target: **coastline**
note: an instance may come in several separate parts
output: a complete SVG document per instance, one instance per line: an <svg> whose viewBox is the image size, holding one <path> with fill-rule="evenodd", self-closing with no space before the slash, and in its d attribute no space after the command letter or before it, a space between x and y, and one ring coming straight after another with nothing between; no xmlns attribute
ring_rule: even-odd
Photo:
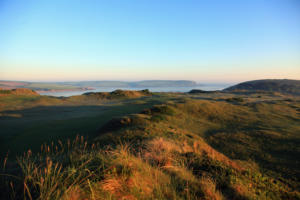
<svg viewBox="0 0 300 200"><path fill-rule="evenodd" d="M85 88L81 88L69 89L54 89L38 90L33 90L40 94L52 92L54 93L65 92L75 92L86 91L95 90L95 88L89 87Z"/></svg>

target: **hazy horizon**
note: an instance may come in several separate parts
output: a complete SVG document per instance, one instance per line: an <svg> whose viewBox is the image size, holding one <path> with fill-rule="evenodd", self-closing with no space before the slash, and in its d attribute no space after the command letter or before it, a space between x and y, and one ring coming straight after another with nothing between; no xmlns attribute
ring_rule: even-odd
<svg viewBox="0 0 300 200"><path fill-rule="evenodd" d="M223 1L140 1L63 1L31 1L5 0L0 2L0 80L57 82L62 81L116 80L127 81L150 80L191 80L201 83L236 83L250 80L265 79L300 79L300 2L292 0L286 1L275 0L267 1L239 1L235 0Z"/></svg>
<svg viewBox="0 0 300 200"><path fill-rule="evenodd" d="M4 81L19 82L33 82L55 83L74 82L100 82L104 81L111 82L109 81L116 82L133 82L152 81L190 81L195 82L198 84L233 84L238 83L240 82L236 82L214 81L198 81L186 79L143 79L137 80L123 80L115 79L117 80L110 79L104 80L98 79L100 80L73 80L63 81L65 80L57 81L47 81L43 80L39 81L25 80L8 80L0 79L0 81Z"/></svg>

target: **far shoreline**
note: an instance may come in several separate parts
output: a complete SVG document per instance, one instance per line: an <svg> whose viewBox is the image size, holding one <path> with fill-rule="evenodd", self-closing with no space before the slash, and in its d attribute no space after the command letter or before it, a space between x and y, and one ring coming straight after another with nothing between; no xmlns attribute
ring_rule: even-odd
<svg viewBox="0 0 300 200"><path fill-rule="evenodd" d="M40 94L46 93L50 93L48 92L53 93L68 92L75 92L86 91L95 90L95 88L93 88L87 87L89 88L84 88L68 89L55 89L39 90L33 90L36 92Z"/></svg>

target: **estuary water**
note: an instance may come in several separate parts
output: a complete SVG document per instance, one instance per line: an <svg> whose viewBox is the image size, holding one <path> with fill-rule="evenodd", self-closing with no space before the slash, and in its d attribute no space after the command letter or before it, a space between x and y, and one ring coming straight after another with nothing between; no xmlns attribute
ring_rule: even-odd
<svg viewBox="0 0 300 200"><path fill-rule="evenodd" d="M221 90L230 86L232 85L230 84L208 84L204 85L200 85L191 87L93 87L96 89L92 90L78 91L73 91L53 92L43 92L39 94L44 95L60 97L59 96L67 97L76 95L80 95L89 92L110 92L118 89L125 90L139 90L148 89L152 92L188 92L193 89L199 89L208 91L217 90Z"/></svg>

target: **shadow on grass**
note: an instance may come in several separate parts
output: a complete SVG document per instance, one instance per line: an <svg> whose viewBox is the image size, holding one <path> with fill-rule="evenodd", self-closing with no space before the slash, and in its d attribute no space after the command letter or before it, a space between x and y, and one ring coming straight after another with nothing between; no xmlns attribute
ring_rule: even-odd
<svg viewBox="0 0 300 200"><path fill-rule="evenodd" d="M4 112L13 115L21 115L22 117L17 118L8 116L0 117L1 135L0 148L1 156L6 154L9 149L10 155L14 155L22 153L30 148L33 151L37 151L43 143L71 138L79 134L93 138L101 127L109 121L114 118L134 113L137 113L160 102L158 101L145 101L145 103L135 104L128 100L126 103L94 106L89 105L85 106L45 106L15 111L10 111Z"/></svg>

